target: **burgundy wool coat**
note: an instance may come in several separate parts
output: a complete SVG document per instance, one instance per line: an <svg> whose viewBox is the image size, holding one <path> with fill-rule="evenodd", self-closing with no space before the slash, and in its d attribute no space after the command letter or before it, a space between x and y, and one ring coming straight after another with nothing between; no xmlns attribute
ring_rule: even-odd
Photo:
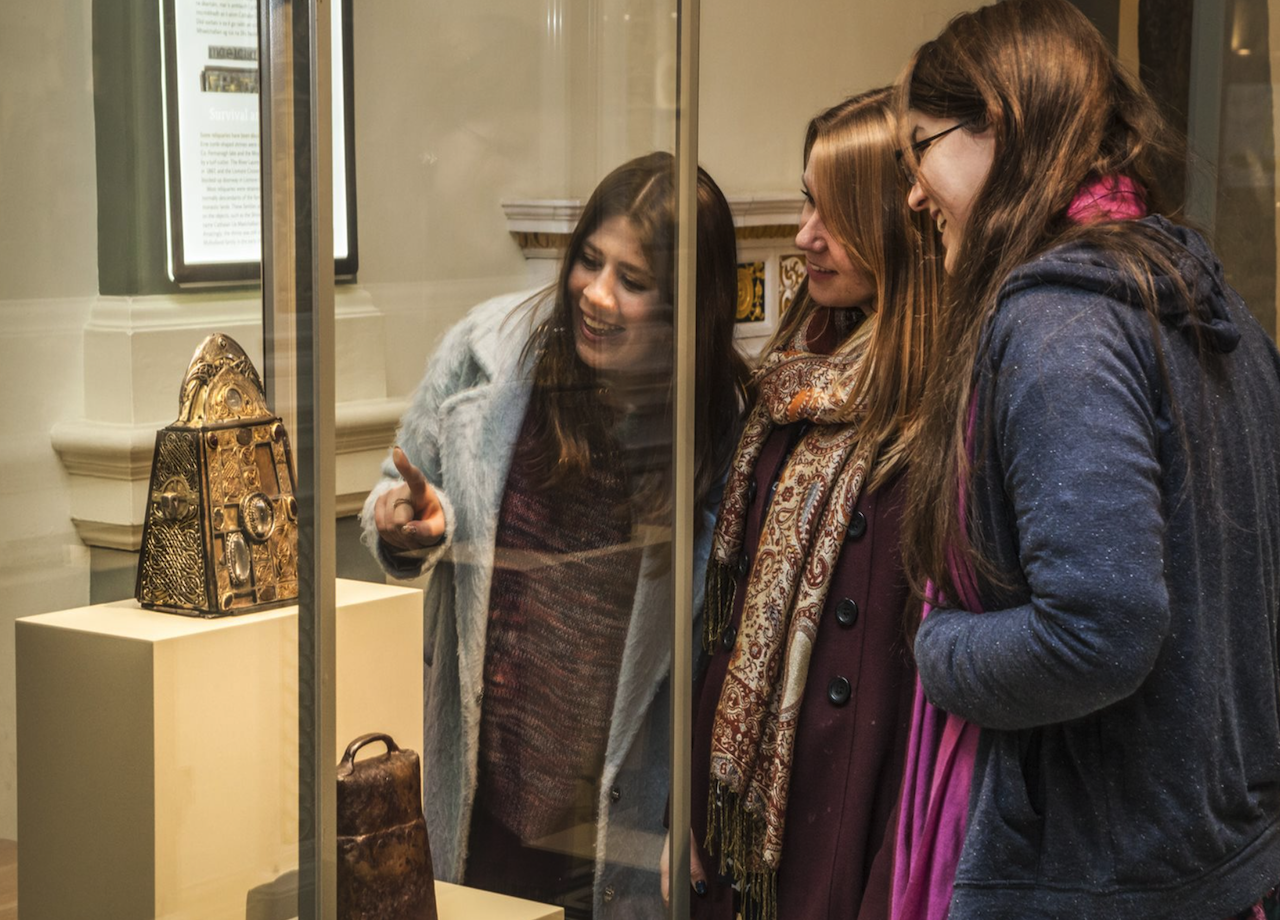
<svg viewBox="0 0 1280 920"><path fill-rule="evenodd" d="M800 715L778 881L778 917L782 920L823 920L827 918L887 918L893 839L890 827L903 768L915 673L903 634L903 613L909 597L901 563L899 529L905 496L905 477L900 475L879 490L861 495L837 563L819 626ZM719 858L704 847L708 812L710 747L715 711L742 612L746 576L739 575L731 625L712 651L694 687L692 819L697 851L709 880L705 896L692 895L692 916L701 920L735 920L734 890L718 872ZM753 563L767 501L803 424L776 428L764 446L756 468L744 545Z"/></svg>

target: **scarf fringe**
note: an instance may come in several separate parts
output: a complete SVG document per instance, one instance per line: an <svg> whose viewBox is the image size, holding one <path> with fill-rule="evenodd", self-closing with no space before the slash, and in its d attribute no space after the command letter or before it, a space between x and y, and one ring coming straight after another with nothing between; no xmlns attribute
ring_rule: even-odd
<svg viewBox="0 0 1280 920"><path fill-rule="evenodd" d="M708 562L706 574L702 644L705 651L710 651L723 635L731 620L736 593L737 576L736 568L713 559Z"/></svg>
<svg viewBox="0 0 1280 920"><path fill-rule="evenodd" d="M764 818L747 810L740 796L723 783L712 780L707 832L704 844L711 853L719 853L719 874L731 877L740 892L742 900L741 916L769 920L778 920L777 871L761 865L766 828Z"/></svg>

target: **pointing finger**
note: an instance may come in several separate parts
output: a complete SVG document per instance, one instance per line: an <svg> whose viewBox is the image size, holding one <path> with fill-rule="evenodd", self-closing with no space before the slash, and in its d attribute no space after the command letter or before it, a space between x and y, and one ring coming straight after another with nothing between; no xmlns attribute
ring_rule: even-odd
<svg viewBox="0 0 1280 920"><path fill-rule="evenodd" d="M427 508L429 501L428 491L429 487L426 478L422 472L410 462L402 448L396 445L393 449L393 462L405 483L409 487L410 495L416 518Z"/></svg>

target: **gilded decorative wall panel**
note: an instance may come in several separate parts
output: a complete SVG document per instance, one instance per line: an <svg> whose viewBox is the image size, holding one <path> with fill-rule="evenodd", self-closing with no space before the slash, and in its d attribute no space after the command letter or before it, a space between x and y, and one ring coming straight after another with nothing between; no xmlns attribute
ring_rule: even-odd
<svg viewBox="0 0 1280 920"><path fill-rule="evenodd" d="M759 322L765 320L765 262L761 261L738 263L738 303L736 317L736 322L740 323Z"/></svg>
<svg viewBox="0 0 1280 920"><path fill-rule="evenodd" d="M785 313L797 295L800 284L806 278L805 259L802 254L787 254L780 257L779 292L780 313Z"/></svg>

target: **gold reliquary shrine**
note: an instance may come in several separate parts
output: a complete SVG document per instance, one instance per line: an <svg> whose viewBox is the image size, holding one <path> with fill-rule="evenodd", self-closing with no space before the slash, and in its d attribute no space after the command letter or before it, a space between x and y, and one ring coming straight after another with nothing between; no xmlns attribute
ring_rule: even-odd
<svg viewBox="0 0 1280 920"><path fill-rule="evenodd" d="M245 613L291 602L297 598L297 504L289 439L281 420L269 410L260 377L242 348L227 335L213 334L198 347L182 384L177 420L157 433L138 569L136 598L144 607L192 616L213 617Z"/></svg>

